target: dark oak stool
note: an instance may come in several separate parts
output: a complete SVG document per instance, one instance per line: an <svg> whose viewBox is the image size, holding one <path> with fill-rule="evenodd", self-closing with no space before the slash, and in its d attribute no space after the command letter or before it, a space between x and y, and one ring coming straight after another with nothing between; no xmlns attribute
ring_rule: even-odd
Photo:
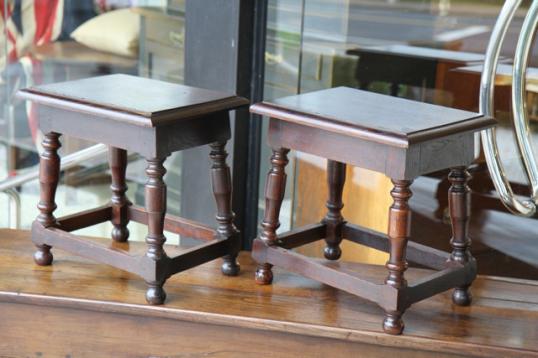
<svg viewBox="0 0 538 358"><path fill-rule="evenodd" d="M400 334L404 327L402 315L411 304L454 287L453 302L459 305L469 305L471 300L469 288L476 275L476 263L469 250L468 224L470 211L467 165L471 163L474 156L475 132L495 125L495 120L474 113L452 109L341 87L256 104L251 107L251 112L270 117L268 141L273 150L265 191L265 213L260 237L254 241L252 256L259 264L256 274L256 283L271 284L273 277L271 269L274 265L346 291L376 303L386 311L382 329L391 334ZM329 197L327 203L328 212L321 222L278 235L279 213L285 192L287 155L290 148L327 158ZM450 254L417 244L409 241L410 213L408 202L412 194L410 189L413 179L423 174L447 168L452 168L449 178L452 184L449 193L453 236L451 240L453 250ZM389 211L388 236L346 222L341 214L346 167L345 163L383 173L392 179L395 188L391 191L394 202ZM324 238L327 244L323 254L329 260L336 260L341 256L340 243L343 239L388 252L390 257L386 265L389 273L383 284L366 281L358 274L340 269L338 263L309 258L295 253L292 249ZM440 271L413 284L408 284L403 275L408 265L406 259Z"/></svg>
<svg viewBox="0 0 538 358"><path fill-rule="evenodd" d="M35 87L20 91L18 96L39 104L39 125L45 135L40 163L40 213L32 227L32 238L38 249L33 258L38 265L51 265L53 258L50 247L55 247L140 275L148 283L146 298L149 304L162 304L166 297L163 286L167 278L174 274L220 257L224 257L223 274L237 276L239 269L236 259L240 247L239 236L233 224L234 215L231 208L231 184L230 171L226 161L225 145L230 136L229 110L248 104L248 100L233 95L125 75L112 75ZM109 145L109 160L112 176L112 199L108 205L58 219L52 214L56 208L55 195L60 175L59 138L62 134ZM166 186L162 178L166 172L163 163L170 153L206 144L211 145L211 178L218 211L216 218L218 225L216 230L186 219L166 215ZM148 225L147 252L142 256L135 256L116 247L108 247L84 240L70 232L111 220L113 224L112 238L118 242L128 241L129 233L127 226L130 220ZM133 205L126 197L126 182L127 150L139 153L147 159L145 198L145 209ZM171 232L209 242L170 258L162 247L166 240L163 233L165 229Z"/></svg>

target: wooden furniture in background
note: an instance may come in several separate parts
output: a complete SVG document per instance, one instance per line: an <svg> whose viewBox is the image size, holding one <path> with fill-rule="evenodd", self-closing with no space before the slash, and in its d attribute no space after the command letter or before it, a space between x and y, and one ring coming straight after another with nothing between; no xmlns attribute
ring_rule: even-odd
<svg viewBox="0 0 538 358"><path fill-rule="evenodd" d="M426 89L442 89L449 71L454 68L483 62L484 56L480 54L469 53L404 45L390 45L384 46L358 48L349 50L347 54L359 56L359 60L356 73L356 77L360 84L360 89L367 89L370 83L378 81L391 83L391 95L398 96L399 85L408 85Z"/></svg>
<svg viewBox="0 0 538 358"><path fill-rule="evenodd" d="M323 284L277 269L278 278L272 286L257 286L251 281L257 266L245 251L239 255L242 269L238 277L222 277L218 272L218 263L214 261L170 278L167 283L168 298L166 306L147 306L139 293L145 284L138 276L89 261L65 252L57 251L54 266L36 267L31 258L32 250L29 232L0 229L0 333L0 356L13 357L85 357L147 357L213 356L224 357L351 357L381 357L396 356L401 358L510 357L538 357L538 282L481 276L473 283L473 308L450 305L450 294L444 293L418 303L406 312L406 334L401 336L386 336L374 316L380 311L376 304ZM382 280L386 272L382 266L349 263L344 266L351 272L360 272L373 280ZM96 243L140 254L146 249L142 242L117 243L104 239L93 239ZM429 275L433 271L410 268L406 273L408 280L418 280ZM171 245L165 245L167 251L185 251Z"/></svg>
<svg viewBox="0 0 538 358"><path fill-rule="evenodd" d="M239 235L233 224L233 213L231 209L231 180L224 147L230 136L229 110L248 104L247 100L234 95L124 75L112 75L87 79L33 87L20 91L18 95L39 104L39 125L45 135L40 165L40 214L32 227L32 238L38 249L34 257L37 265L51 265L53 258L50 247L57 247L142 276L149 286L145 297L150 304L162 304L166 296L163 286L167 278L176 273L224 255L223 274L236 276L240 268L235 260L240 247ZM59 137L63 134L110 145L110 165L112 173L112 199L109 205L58 219L52 214L56 208L55 194L59 179ZM210 143L212 161L211 176L217 207L218 228L214 230L197 223L177 217L166 216L166 185L163 180L166 170L162 164L171 153ZM142 256L132 256L126 252L85 241L70 232L110 220L113 222L112 238L118 242L127 241L129 234L127 225L130 220L148 225L147 252ZM127 151L137 152L147 159L145 198L145 210L132 205L126 197L125 173L127 164ZM164 230L209 242L180 255L170 258L163 248Z"/></svg>
<svg viewBox="0 0 538 358"><path fill-rule="evenodd" d="M476 275L476 263L469 250L470 242L467 231L470 209L467 166L474 159L474 133L494 125L495 121L479 114L421 103L342 87L278 99L253 105L251 112L270 117L268 141L273 151L265 192L266 204L261 235L253 244L253 257L259 263L255 281L260 284L271 284L273 277L271 267L275 265L376 302L386 311L383 326L386 333L400 334L404 327L401 315L412 304L454 287L453 302L464 307L472 302L469 287ZM285 190L287 155L290 148L327 158L329 197L327 203L328 213L322 221L278 236L279 214ZM451 241L453 249L451 254L409 242L410 214L408 202L412 194L410 189L413 179L421 175L452 167L449 178L452 184L449 193L453 234ZM346 223L341 213L346 163L383 173L392 179L393 187L391 194L394 202L389 211L388 237L359 226ZM326 240L325 259L336 260L341 257L340 242L344 239L389 252L388 273L383 285L370 282L341 268L338 264L318 262L293 252L291 249L322 239ZM403 274L407 268L406 252L410 261L441 271L410 286Z"/></svg>

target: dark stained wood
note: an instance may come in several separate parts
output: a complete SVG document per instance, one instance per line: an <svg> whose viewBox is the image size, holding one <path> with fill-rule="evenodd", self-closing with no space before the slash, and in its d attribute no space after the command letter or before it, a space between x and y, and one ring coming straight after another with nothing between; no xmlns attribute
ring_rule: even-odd
<svg viewBox="0 0 538 358"><path fill-rule="evenodd" d="M113 209L111 205L109 204L96 208L90 209L70 215L62 217L57 219L58 227L67 232L75 231L84 228L108 221L112 218L112 213Z"/></svg>
<svg viewBox="0 0 538 358"><path fill-rule="evenodd" d="M484 62L484 54L479 54L441 49L434 49L414 46L400 45L387 45L385 46L373 46L356 48L347 51L348 54L360 57L355 73L361 89L367 89L372 82L387 82L391 84L391 96L399 96L400 85L413 86L423 91L427 89L436 90L436 97L434 101L439 104L447 103L445 90L449 92L452 101L449 107L470 110L475 108L463 108L454 105L462 102L469 93L476 96L479 92L472 93L473 87L469 88L467 82L455 88L449 85L454 83L455 74L451 70L457 67ZM444 98L439 97L438 92L443 94Z"/></svg>
<svg viewBox="0 0 538 358"><path fill-rule="evenodd" d="M269 125L268 142L271 147L291 147L296 150L367 169L383 173L390 177L400 179L412 179L421 175L464 164L469 165L474 160L474 134L470 132L452 135L441 139L415 144L408 148L394 146L352 137L346 134L330 132L322 129L276 119L271 119Z"/></svg>
<svg viewBox="0 0 538 358"><path fill-rule="evenodd" d="M57 206L55 202L55 197L60 175L60 159L58 153L58 149L62 146L58 138L62 135L54 132L50 132L45 134L42 144L43 151L40 157L40 170L39 174L40 190L40 200L37 206L40 212L36 220L44 227L53 227L57 225L56 219L53 214ZM51 247L42 243L36 243L37 250L34 255L35 262L39 265L50 265L53 259L53 255L50 251Z"/></svg>
<svg viewBox="0 0 538 358"><path fill-rule="evenodd" d="M287 157L290 149L281 148L273 149L273 153L271 159L271 168L268 173L265 189L265 209L264 218L261 224L262 231L259 238L268 245L275 245L277 240L276 230L280 227L279 216L281 207L285 192L286 176L285 168L289 161ZM260 263L256 272L255 279L258 284L271 284L273 277L271 269L271 264L262 261L258 262Z"/></svg>
<svg viewBox="0 0 538 358"><path fill-rule="evenodd" d="M40 104L71 110L75 109L91 114L98 115L103 114L102 110L111 111L109 119L123 120L132 124L148 127L160 126L188 118L204 116L215 112L231 110L248 104L248 100L231 94L224 93L145 78L120 74L85 79L37 86L19 91L18 97L28 99Z"/></svg>
<svg viewBox="0 0 538 358"><path fill-rule="evenodd" d="M442 270L446 267L446 263L450 257L448 253L414 242L408 241L406 252L406 256L408 261L419 264L432 269ZM386 252L390 252L390 239L386 234L380 233L358 225L346 223L343 229L345 239L369 247Z"/></svg>
<svg viewBox="0 0 538 358"><path fill-rule="evenodd" d="M409 188L412 183L411 181L404 181L392 180L394 187L390 194L394 201L389 210L389 216L388 235L390 242L390 257L386 264L389 273L385 281L386 284L399 290L407 287L407 282L404 277L404 273L407 269L408 265L406 258L406 250L407 244L410 234L410 210L408 202L413 194ZM384 330L388 333L395 334L400 334L404 328L404 324L401 318L406 307L398 307L398 310L386 311L383 323Z"/></svg>
<svg viewBox="0 0 538 358"><path fill-rule="evenodd" d="M187 238L194 238L200 240L205 240L207 241L215 239L217 232L215 230L197 222L173 215L167 214L165 218L164 230L175 233ZM143 208L134 205L129 207L129 219L142 224L147 225L148 221L148 217L147 214Z"/></svg>
<svg viewBox="0 0 538 358"><path fill-rule="evenodd" d="M375 302L382 307L390 307L392 302L396 300L398 294L397 290L387 290L384 284L371 282L353 272L348 272L341 269L337 262L314 260L289 250L276 246L270 246L258 238L253 241L253 257L257 262L266 261L276 266L318 281L345 291L359 296L372 302Z"/></svg>
<svg viewBox="0 0 538 358"><path fill-rule="evenodd" d="M320 240L322 238L326 235L327 228L326 223L319 223L311 224L296 228L285 233L278 234L278 246L286 249L290 249L302 246L303 245Z"/></svg>
<svg viewBox="0 0 538 358"><path fill-rule="evenodd" d="M243 272L236 278L222 277L219 272L220 262L214 261L170 278L167 283L168 301L163 307L148 307L139 291L145 287L144 280L135 275L83 259L60 250L55 250L55 266L36 267L31 258L32 249L29 232L0 229L0 333L0 356L17 357L23 356L66 357L186 356L253 357L295 357L302 356L349 357L380 357L395 356L404 358L455 357L538 357L538 333L535 326L538 316L538 282L481 276L473 284L474 301L472 308L451 305L451 293L447 292L422 301L408 309L406 316L406 334L401 336L386 336L375 316L381 312L377 305L345 292L275 268L276 277L272 287L254 285L252 279L256 266L247 253L239 254ZM370 280L381 283L386 273L385 267L338 262L334 263L354 272L361 272ZM101 243L143 252L146 246L140 242L118 243L102 239ZM411 268L405 273L410 283L431 275L431 271ZM172 251L172 245L166 245L166 251Z"/></svg>
<svg viewBox="0 0 538 358"><path fill-rule="evenodd" d="M231 134L229 110L245 105L248 100L232 95L125 75L113 75L35 87L19 91L19 97L39 103L39 125L45 136L40 178L41 186L40 215L32 226L32 237L38 248L35 259L38 264L47 265L52 262L51 245L139 275L147 282L146 301L155 305L164 303L166 296L163 285L171 275L220 257L224 257L223 274L237 275L239 268L236 259L240 246L240 236L233 224L234 215L231 209L231 178L224 147ZM109 145L109 161L112 179L112 196L110 205L71 215L62 219L59 226L52 214L55 208L54 195L59 179L60 160L57 153L60 133ZM217 230L181 218L166 216L166 185L163 179L166 171L163 165L165 158L176 151L195 147L211 143L213 191L217 202ZM110 219L114 227L111 237L115 243L128 241L129 233L127 226L130 219L148 225L147 252L137 256L118 248L98 245L68 232L100 223ZM127 149L147 158L145 197L145 210L133 207L126 196L127 187L125 177L127 162ZM176 256L169 256L163 247L165 240L164 229L197 239L214 240Z"/></svg>
<svg viewBox="0 0 538 358"><path fill-rule="evenodd" d="M279 99L252 105L251 112L270 117L303 125L322 129L329 132L341 133L353 137L394 146L408 147L410 144L422 142L459 133L490 127L496 123L495 119L485 117L480 114L377 94L345 87L338 87Z"/></svg>
<svg viewBox="0 0 538 358"><path fill-rule="evenodd" d="M450 260L463 264L474 262L470 249L471 241L468 234L471 209L471 191L468 185L470 175L464 166L452 169L449 175L449 180L451 184L449 191L449 208L453 234L450 243L453 249ZM452 297L455 304L463 306L467 306L471 304L472 296L469 290L470 284L474 279L474 277L470 277L467 285L456 287Z"/></svg>
<svg viewBox="0 0 538 358"><path fill-rule="evenodd" d="M111 186L112 194L111 202L112 206L112 223L114 227L111 234L113 240L122 242L128 240L129 235L129 231L127 227L129 221L128 214L128 206L132 204L130 202L126 196L127 187L126 183L127 151L118 148L110 147L109 150L109 164L111 172L112 182Z"/></svg>
<svg viewBox="0 0 538 358"><path fill-rule="evenodd" d="M344 205L342 202L342 195L345 181L346 165L342 163L328 160L327 165L327 177L329 192L329 197L326 204L328 211L323 221L326 223L327 228L325 239L327 245L324 250L324 257L330 260L336 260L340 258L341 252L339 245L342 240L342 229L344 221L341 211Z"/></svg>
<svg viewBox="0 0 538 358"><path fill-rule="evenodd" d="M455 301L463 305L470 285L476 276L476 262L470 258L466 259L469 243L467 236L468 206L469 200L459 196L466 186L459 177L474 158L474 140L476 131L490 127L495 121L475 113L456 110L341 87L278 99L271 103L262 103L251 106L252 112L270 117L268 143L274 149L266 185L266 206L260 237L254 241L252 256L259 263L255 278L257 283L270 284L273 279L273 265L305 276L375 302L385 310L383 328L386 333L399 336L404 328L402 315L412 304L456 286ZM442 270L414 285L409 286L403 273L409 268L406 256L411 224L409 201L412 195L410 187L414 179L420 174L456 167L451 195L454 217L454 249L451 256L424 246L413 244L410 250L415 261ZM326 232L320 237L315 226L299 228L281 238L277 234L280 208L284 196L286 155L291 148L328 159L328 176L329 198L327 203L328 213L322 222L326 227ZM374 242L376 234L357 226L348 226L341 214L346 163L380 172L390 177L394 186L390 194L394 201L389 210L388 239L381 238L379 243ZM360 275L348 273L339 266L318 262L289 249L321 239L326 240L325 258L336 261L341 255L339 244L348 234L351 241L387 250L390 256L386 264L388 275L381 284L373 284Z"/></svg>
<svg viewBox="0 0 538 358"><path fill-rule="evenodd" d="M163 246L166 240L164 233L164 222L165 220L167 199L166 185L163 180L166 170L163 165L165 158L152 158L147 160L148 165L146 170L147 180L145 187L146 209L148 221L148 234L146 238L147 250L146 257L155 262L156 267L166 256ZM162 304L166 298L166 294L163 288L164 281L168 278L158 274L154 280L147 281L148 287L146 295L146 300L151 304Z"/></svg>
<svg viewBox="0 0 538 358"><path fill-rule="evenodd" d="M110 110L104 110L98 115L82 112L74 105L72 111L57 108L50 106L39 106L39 125L44 132L59 131L63 134L95 142L97 137L100 143L138 153L146 157L165 157L176 151L182 150L223 140L228 140L231 135L230 131L229 116L227 112L219 112L200 118L185 119L168 125L154 128L137 126L122 120L111 120L118 112Z"/></svg>
<svg viewBox="0 0 538 358"><path fill-rule="evenodd" d="M237 261L237 255L240 249L241 245L238 231L233 224L234 216L232 209L232 182L230 169L226 162L226 159L228 155L225 149L226 141L211 143L211 148L210 157L213 163L211 170L212 187L215 198L217 209L216 221L218 222L217 232L220 238L234 243L233 247L231 247L230 254L223 257L224 262L221 268L224 275L231 276L238 276L240 267Z"/></svg>
<svg viewBox="0 0 538 358"><path fill-rule="evenodd" d="M462 64L483 62L485 58L484 54L479 54L467 52L447 50L405 45L390 45L386 46L373 46L361 49L352 49L348 51L348 54L352 54L361 55L361 51L379 54L414 58L447 62Z"/></svg>

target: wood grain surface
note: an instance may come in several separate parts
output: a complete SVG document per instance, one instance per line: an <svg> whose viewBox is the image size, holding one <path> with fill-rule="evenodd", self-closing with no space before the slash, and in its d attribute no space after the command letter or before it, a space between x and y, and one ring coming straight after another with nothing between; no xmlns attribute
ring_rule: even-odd
<svg viewBox="0 0 538 358"><path fill-rule="evenodd" d="M144 304L145 282L136 276L56 250L55 265L48 267L37 267L32 260L33 247L28 232L0 229L0 356L83 357L209 356L216 357L284 357L313 356L348 357L352 356L371 357L394 355L401 357L446 357L469 356L494 357L538 357L538 282L480 276L473 285L474 304L470 307L458 307L451 304L450 292L433 297L411 307L406 314L406 330L404 335L396 337L383 334L379 320L381 310L375 305L354 296L277 269L273 286L257 286L253 281L255 267L247 253L241 253L242 272L235 278L223 277L220 272L220 262L211 262L171 278L167 284L168 301L163 307L152 307ZM349 270L359 271L379 283L386 277L386 270L382 266L336 263ZM406 272L409 279L422 277L431 271L410 269ZM143 244L107 242L111 245L129 246L132 251L144 250Z"/></svg>
<svg viewBox="0 0 538 358"><path fill-rule="evenodd" d="M121 112L145 118L131 123L152 127L169 123L173 120L203 116L217 112L230 110L248 104L248 100L232 94L187 86L134 76L119 74L115 74L72 81L49 84L32 87L18 91L18 97L28 99L44 105L73 110L75 102L80 105L80 109L90 113L101 113L103 109Z"/></svg>
<svg viewBox="0 0 538 358"><path fill-rule="evenodd" d="M258 103L251 106L251 112L291 122L376 142L406 147L410 143L417 143L460 133L482 129L492 126L496 123L494 119L485 117L477 113L460 110L344 87L339 87L276 99L271 102Z"/></svg>

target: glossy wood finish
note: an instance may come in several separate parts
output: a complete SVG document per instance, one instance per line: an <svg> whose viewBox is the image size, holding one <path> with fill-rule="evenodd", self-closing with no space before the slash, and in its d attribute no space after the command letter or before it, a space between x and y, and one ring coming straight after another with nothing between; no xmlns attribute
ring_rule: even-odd
<svg viewBox="0 0 538 358"><path fill-rule="evenodd" d="M359 60L356 72L356 77L362 89L367 89L371 83L381 81L391 83L391 96L399 96L400 85L405 85L417 87L423 90L428 89L444 90L446 82L451 80L452 75L451 70L457 67L465 66L484 62L484 55L466 52L446 50L404 45L386 45L365 47L348 50L347 54L358 56ZM437 96L434 103L442 105L443 96ZM456 102L461 93L452 92ZM454 108L451 102L446 106Z"/></svg>
<svg viewBox="0 0 538 358"><path fill-rule="evenodd" d="M216 202L217 208L217 212L216 219L218 223L217 232L222 240L230 240L232 243L230 254L223 257L222 273L228 276L235 276L239 274L240 267L237 261L237 255L240 249L240 243L239 233L233 223L234 215L232 208L232 182L230 169L226 162L226 159L228 155L225 149L226 141L216 142L210 145L211 149L210 156L213 162L211 170L212 187Z"/></svg>
<svg viewBox="0 0 538 358"><path fill-rule="evenodd" d="M329 194L326 206L328 210L327 214L323 220L327 227L327 230L325 240L327 245L324 250L324 257L330 260L338 260L341 256L341 250L339 246L342 240L342 229L344 221L341 211L343 209L344 205L342 201L342 197L346 173L346 164L329 160L327 162L327 181Z"/></svg>
<svg viewBox="0 0 538 358"><path fill-rule="evenodd" d="M476 264L474 260L448 259L447 255L437 253L426 247L414 247L413 258L416 263L440 269L437 273L409 285L403 275L408 266L406 254L410 232L410 208L408 202L411 197L410 185L415 177L430 172L435 168L457 167L462 170L473 161L475 131L492 126L494 120L478 114L419 103L342 87L278 99L273 103L262 103L251 106L251 112L271 116L267 141L273 149L272 166L268 176L266 190L266 211L260 238L254 241L252 256L259 264L255 281L264 284L272 283L273 275L271 269L272 265L297 273L377 303L386 311L383 326L385 332L394 335L401 334L404 327L402 316L406 309L414 303L456 286L459 297L476 276ZM317 262L288 249L323 239L329 242L329 253L326 257L333 260L340 256L336 248L342 238L376 248L375 239L382 240L383 235L344 222L341 214L345 167L344 163L356 165L377 171L391 177L394 187L391 193L394 201L389 210L388 243L389 260L386 264L388 274L383 285L374 284L360 275L340 270L332 265ZM328 158L329 214L322 222L325 230L319 233L316 228L308 227L277 236L278 218L285 187L284 167L288 160L281 160L283 148L293 149ZM465 240L461 234L469 216L461 198L456 199L455 192L461 189L458 183L454 188L453 200L456 239L452 240L459 250ZM392 120L396 112L402 122Z"/></svg>
<svg viewBox="0 0 538 358"><path fill-rule="evenodd" d="M166 294L163 288L165 275L159 274L158 265L165 259L166 255L163 246L166 240L164 233L164 225L166 210L166 185L163 180L166 170L163 165L165 158L152 158L147 160L147 170L146 168L147 181L145 187L146 210L148 221L148 234L146 238L147 250L146 257L155 262L156 274L154 278L147 281L149 287L146 294L146 300L151 304L162 304L166 298Z"/></svg>
<svg viewBox="0 0 538 358"><path fill-rule="evenodd" d="M370 92L344 87L339 87L309 93L281 98L268 103L264 102L251 106L251 112L292 123L321 129L327 132L340 134L390 146L407 148L415 144L438 138L447 137L454 134L488 127L495 124L495 120L475 113L398 98L385 96ZM398 108L397 114L393 111Z"/></svg>
<svg viewBox="0 0 538 358"><path fill-rule="evenodd" d="M43 151L40 157L40 170L39 174L40 190L40 200L37 206L40 212L36 220L45 228L56 226L57 223L53 213L57 207L55 201L55 197L60 175L60 158L57 152L61 146L59 139L61 134L51 132L45 134L42 144ZM43 266L52 264L53 257L50 251L51 247L42 243L36 244L37 250L34 255L34 259L37 264Z"/></svg>
<svg viewBox="0 0 538 358"><path fill-rule="evenodd" d="M404 274L408 267L406 256L406 250L410 234L410 210L408 202L412 195L410 188L412 182L403 180L393 180L394 189L390 192L394 201L389 210L389 218L388 235L390 243L390 254L389 259L386 264L389 274L385 280L385 283L399 290L406 288L407 284ZM399 334L404 330L404 325L401 318L406 307L397 307L397 309L392 311L386 311L383 323L383 328L388 333L395 334Z"/></svg>
<svg viewBox="0 0 538 358"><path fill-rule="evenodd" d="M180 120L208 115L216 112L230 110L249 103L246 99L230 94L133 76L120 74L110 75L31 87L17 92L20 98L29 99L39 104L50 105L69 110L78 109L94 115L102 115L106 113L108 118L117 120L145 127L154 127L169 124Z"/></svg>
<svg viewBox="0 0 538 358"><path fill-rule="evenodd" d="M451 223L453 234L450 243L453 249L450 260L463 264L474 261L470 249L471 241L468 234L471 209L471 191L467 183L470 179L470 175L465 167L453 168L449 175L449 180L451 184L449 191L449 206ZM468 284L455 288L452 298L455 304L463 306L471 305L472 297L469 290L470 282Z"/></svg>
<svg viewBox="0 0 538 358"><path fill-rule="evenodd" d="M199 266L184 274L171 277L167 283L168 303L161 307L148 307L140 291L145 285L144 280L135 275L86 260L58 249L54 266L36 267L31 258L32 250L29 231L0 230L0 333L0 356L16 357L23 356L66 357L187 356L252 357L289 357L306 356L351 357L355 356L376 357L398 356L403 358L450 357L538 357L538 283L530 281L481 276L473 283L474 302L472 308L452 305L449 291L425 300L409 308L406 314L406 335L388 336L384 334L375 316L381 312L376 305L353 295L275 268L276 277L273 286L259 286L251 283L256 266L245 252L239 256L243 270L237 278L222 277L218 271L220 264L216 261ZM382 283L387 273L382 266L332 262L351 272L361 272L373 282ZM104 239L91 239L98 244L129 251L133 256L145 253L145 245L139 242L119 243ZM411 283L432 272L410 268L405 274ZM165 245L168 252L174 255L183 250L171 245Z"/></svg>
<svg viewBox="0 0 538 358"><path fill-rule="evenodd" d="M127 187L126 182L127 156L127 152L121 149L110 147L109 150L109 165L111 172L112 183L111 185L112 195L111 199L112 209L112 219L113 229L111 235L113 240L121 242L127 241L129 236L129 231L127 227L129 221L128 218L128 206L132 204L130 202L126 196Z"/></svg>
<svg viewBox="0 0 538 358"><path fill-rule="evenodd" d="M279 216L281 207L285 192L286 178L285 168L289 161L287 157L290 149L281 148L273 150L271 161L271 168L268 173L265 189L265 205L264 218L261 224L262 231L259 239L268 245L274 245L277 239L276 230L280 227ZM255 279L258 284L270 284L274 278L271 269L272 265L265 262L259 262L258 268L256 272Z"/></svg>
<svg viewBox="0 0 538 358"><path fill-rule="evenodd" d="M154 305L163 304L167 296L162 286L170 276L206 262L224 256L223 274L236 275L240 269L235 259L240 246L238 233L233 224L233 213L231 209L231 180L224 147L230 136L229 110L247 103L246 99L206 90L124 75L113 75L41 86L20 91L19 96L39 103L40 129L46 134L41 165L41 200L39 206L41 213L32 226L32 238L38 248L35 258L37 263L47 266L52 260L50 248L55 246L96 261L140 275L147 283L146 301ZM104 207L92 209L60 219L58 226L52 214L55 208L54 193L59 179L58 132L110 145L109 161L112 175L112 196L110 204ZM214 230L196 222L166 215L166 189L164 160L174 151L195 147L204 144L211 144L213 165L211 174L218 212L217 216L218 228ZM132 256L126 251L93 244L69 232L111 220L114 226L112 237L116 243L127 241L129 234L127 225L130 220L145 224L149 227L146 239L147 250L143 256ZM126 190L125 175L127 163L127 149L145 156L147 160L145 195L145 210L132 206L125 196ZM165 240L164 229L192 238L210 241L177 256L169 256L163 247Z"/></svg>

